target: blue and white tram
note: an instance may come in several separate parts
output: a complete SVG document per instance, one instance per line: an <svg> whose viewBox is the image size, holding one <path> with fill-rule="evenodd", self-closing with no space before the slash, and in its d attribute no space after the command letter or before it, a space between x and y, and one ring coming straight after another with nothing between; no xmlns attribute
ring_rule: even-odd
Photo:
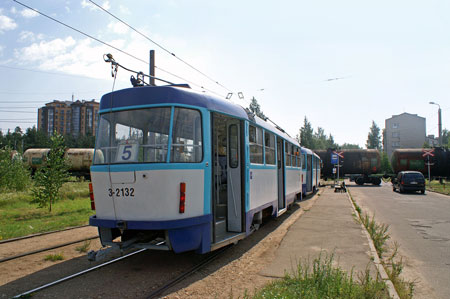
<svg viewBox="0 0 450 299"><path fill-rule="evenodd" d="M237 105L181 87L173 86L137 87L112 92L103 96L100 103L99 122L94 161L91 172L96 214L90 218L90 225L98 227L102 245L116 246L121 248L136 247L182 252L192 250L205 253L244 238L259 226L264 216L280 216L296 198L301 198L301 162L300 147L297 141Z"/></svg>
<svg viewBox="0 0 450 299"><path fill-rule="evenodd" d="M309 149L303 147L301 148L302 162L302 195L308 195L318 190L320 177L320 169L321 169L320 165L321 161L319 156Z"/></svg>

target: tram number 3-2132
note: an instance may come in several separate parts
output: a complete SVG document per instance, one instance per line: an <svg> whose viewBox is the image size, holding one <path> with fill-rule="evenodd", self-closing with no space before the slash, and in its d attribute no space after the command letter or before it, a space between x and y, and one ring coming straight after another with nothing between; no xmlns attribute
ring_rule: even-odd
<svg viewBox="0 0 450 299"><path fill-rule="evenodd" d="M111 197L113 196L118 197L134 197L134 188L118 188L114 189L110 188L108 190L108 196Z"/></svg>

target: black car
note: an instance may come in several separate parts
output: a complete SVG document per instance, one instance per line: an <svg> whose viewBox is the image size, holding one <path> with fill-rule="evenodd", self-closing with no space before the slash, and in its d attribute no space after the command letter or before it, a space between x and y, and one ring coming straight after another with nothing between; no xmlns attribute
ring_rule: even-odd
<svg viewBox="0 0 450 299"><path fill-rule="evenodd" d="M407 191L420 191L423 195L425 192L425 179L422 173L417 171L402 171L398 173L397 178L394 178L392 183L394 193L398 189L400 193Z"/></svg>

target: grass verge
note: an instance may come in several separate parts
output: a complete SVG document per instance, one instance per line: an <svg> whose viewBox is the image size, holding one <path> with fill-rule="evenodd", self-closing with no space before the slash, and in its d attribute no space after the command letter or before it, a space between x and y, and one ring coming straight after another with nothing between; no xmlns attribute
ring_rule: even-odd
<svg viewBox="0 0 450 299"><path fill-rule="evenodd" d="M306 262L299 264L297 268L297 272L292 276L288 274L282 279L274 281L255 293L253 297L246 295L243 298L252 298L256 299L265 298L303 298L307 299L320 298L390 298L385 283L377 278L373 279L370 275L368 269L363 273L358 274L356 280L353 271L349 274L338 267L333 267L333 254L329 256L325 253L321 253L318 258L314 259L312 263Z"/></svg>
<svg viewBox="0 0 450 299"><path fill-rule="evenodd" d="M426 189L431 191L447 195L450 195L450 186L449 181L445 180L442 180L442 184L440 181L436 180L432 180L431 183L431 185L427 178L426 183Z"/></svg>
<svg viewBox="0 0 450 299"><path fill-rule="evenodd" d="M30 203L33 199L30 191L17 192L11 193L0 193L0 240L24 236L37 233L62 229L68 227L88 224L89 216L96 213L90 209L90 204L88 182L69 182L64 184L61 190L61 199L54 204L52 212L48 212L48 209L37 209L38 205Z"/></svg>
<svg viewBox="0 0 450 299"><path fill-rule="evenodd" d="M400 277L403 269L403 261L401 257L398 257L398 251L399 245L395 241L391 256L385 257L382 255L388 251L387 242L390 237L388 233L389 226L385 224L380 224L375 221L375 216L370 217L368 214L363 212L351 195L350 191L347 191L358 213L357 219L365 226L374 244L375 248L389 278L393 284L398 294L401 299L408 299L413 297L414 291L414 282L407 281Z"/></svg>

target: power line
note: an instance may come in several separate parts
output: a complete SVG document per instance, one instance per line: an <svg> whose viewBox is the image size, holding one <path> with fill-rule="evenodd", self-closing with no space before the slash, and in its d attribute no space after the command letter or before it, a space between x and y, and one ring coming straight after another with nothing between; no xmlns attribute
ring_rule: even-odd
<svg viewBox="0 0 450 299"><path fill-rule="evenodd" d="M39 11L25 4L24 4L17 0L12 0L15 2L47 18L79 33L100 43L107 46L112 48L126 55L146 64L146 65L150 64L148 62L133 55L110 44L103 41L88 34L83 32L82 31L62 22ZM192 83L193 82L190 83L201 88L209 92L217 94L218 93L212 92L212 91L205 88L198 84ZM175 76L185 81L189 81L178 76Z"/></svg>
<svg viewBox="0 0 450 299"><path fill-rule="evenodd" d="M34 109L37 107L26 107L16 106L14 107L0 107L1 108L6 109L4 108L13 109Z"/></svg>
<svg viewBox="0 0 450 299"><path fill-rule="evenodd" d="M228 91L231 92L228 88L218 82L195 67L184 60L180 58L166 48L161 45L153 40L130 25L114 15L107 10L100 6L98 4L91 0L89 0L90 2L111 16L137 33L157 46L186 65L201 74L208 79Z"/></svg>
<svg viewBox="0 0 450 299"><path fill-rule="evenodd" d="M0 121L22 121L35 120L35 118L26 118L22 119L0 119Z"/></svg>
<svg viewBox="0 0 450 299"><path fill-rule="evenodd" d="M92 78L84 76L78 75L69 74L53 72L44 71L29 69L14 67L2 65L0 65L0 68L5 68L17 70L24 71L40 73L55 75L66 76L76 77L88 79L92 79Z"/></svg>
<svg viewBox="0 0 450 299"><path fill-rule="evenodd" d="M148 64L148 62L137 57L118 48L101 40L81 31L73 27L58 20L39 11L25 4L24 4L17 0L12 0L15 2L41 15L46 17L51 20L60 24L81 34L94 40L100 43L110 47L141 62Z"/></svg>
<svg viewBox="0 0 450 299"><path fill-rule="evenodd" d="M1 123L36 123L36 121L4 121L0 120Z"/></svg>
<svg viewBox="0 0 450 299"><path fill-rule="evenodd" d="M40 103L48 101L48 100L31 101L24 101L19 100L15 101L0 101L0 104L5 103L15 103L13 104L20 103Z"/></svg>
<svg viewBox="0 0 450 299"><path fill-rule="evenodd" d="M25 113L36 114L36 112L22 111L6 110L0 110L0 112L6 112L21 113Z"/></svg>

